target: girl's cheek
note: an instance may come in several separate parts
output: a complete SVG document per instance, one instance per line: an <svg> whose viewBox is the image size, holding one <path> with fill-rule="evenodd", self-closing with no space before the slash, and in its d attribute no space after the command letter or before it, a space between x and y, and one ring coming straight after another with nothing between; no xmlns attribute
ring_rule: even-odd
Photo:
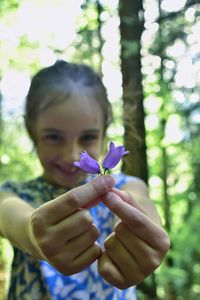
<svg viewBox="0 0 200 300"><path fill-rule="evenodd" d="M41 157L41 161L43 165L43 166L48 167L52 166L55 162L56 161L56 157L50 156L51 157L47 156L44 156L46 157Z"/></svg>
<svg viewBox="0 0 200 300"><path fill-rule="evenodd" d="M97 149L90 149L92 150L87 152L91 155L91 156L97 160L98 160L101 154L101 150L99 146Z"/></svg>

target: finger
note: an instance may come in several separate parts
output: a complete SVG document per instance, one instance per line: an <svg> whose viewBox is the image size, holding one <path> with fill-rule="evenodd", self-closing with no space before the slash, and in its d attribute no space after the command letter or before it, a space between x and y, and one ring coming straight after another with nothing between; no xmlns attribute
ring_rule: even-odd
<svg viewBox="0 0 200 300"><path fill-rule="evenodd" d="M148 196L148 191L143 189L145 189L144 185L142 188L142 194L138 192L139 187L137 186L134 191L134 194L132 190L131 194L128 190L123 190L123 191L116 189L113 188L112 191L122 198L122 200L126 202L135 207L147 216L156 223L160 225L161 225L161 220L157 213L156 208L153 207L151 202ZM140 200L143 204L142 206L140 202ZM137 198L137 202L136 200Z"/></svg>
<svg viewBox="0 0 200 300"><path fill-rule="evenodd" d="M61 248L70 240L74 238L75 237L80 235L93 226L97 227L91 222L93 221L91 216L88 210L82 209L81 209L71 215L67 218L64 219L60 222L52 226L45 228L45 230L40 230L39 226L36 230L38 231L34 230L35 235L37 238L38 244L43 250L43 252L47 252L50 256L50 253L54 253L57 252L53 249ZM79 224L79 226L76 225ZM51 247L48 246L51 245Z"/></svg>
<svg viewBox="0 0 200 300"><path fill-rule="evenodd" d="M133 284L131 282L130 284L126 278L124 278L124 277L115 264L111 259L105 251L102 256L99 258L98 265L98 270L99 272L106 281L110 284L119 288L120 289L124 289L129 287Z"/></svg>
<svg viewBox="0 0 200 300"><path fill-rule="evenodd" d="M118 239L135 259L143 274L146 276L155 270L160 265L162 260L163 260L165 253L165 252L156 250L151 247L146 243L131 232L129 228L122 222L119 222L115 228L115 233Z"/></svg>
<svg viewBox="0 0 200 300"><path fill-rule="evenodd" d="M135 284L141 282L144 278L145 276L140 268L140 264L138 263L136 259L121 242L117 237L115 234L113 234L109 236L109 237L105 242L105 248L108 255L120 271L124 278L126 278L130 283Z"/></svg>
<svg viewBox="0 0 200 300"><path fill-rule="evenodd" d="M74 238L67 243L67 247L69 255L72 255L72 258L75 259L79 259L80 255L81 255L89 248L95 243L99 235L99 231L96 226L92 225L90 229L87 230L82 234Z"/></svg>
<svg viewBox="0 0 200 300"><path fill-rule="evenodd" d="M133 206L143 213L146 214L146 212L144 208L140 205L138 201L137 201L127 192L122 191L118 189L113 188L112 191L120 197L121 197L122 200Z"/></svg>
<svg viewBox="0 0 200 300"><path fill-rule="evenodd" d="M149 244L151 247L160 249L161 246L167 249L169 248L169 240L168 236L164 230L160 226L156 225L153 221L136 208L129 204L123 201L119 196L112 192L108 192L103 200L104 204L115 214L128 226L128 228L140 238Z"/></svg>
<svg viewBox="0 0 200 300"><path fill-rule="evenodd" d="M65 243L75 237L79 235L85 231L92 226L93 219L91 215L88 210L84 209L79 209L79 210L75 212L55 225L55 239L60 240L62 240L64 244Z"/></svg>
<svg viewBox="0 0 200 300"><path fill-rule="evenodd" d="M93 245L88 248L87 247L87 251L85 251L78 256L75 260L70 263L66 264L64 263L64 259L62 259L56 262L51 264L60 272L65 275L72 275L82 271L83 270L95 261L101 254L101 250L98 244L94 243Z"/></svg>
<svg viewBox="0 0 200 300"><path fill-rule="evenodd" d="M82 186L75 188L68 192L49 202L40 207L40 213L41 219L47 219L49 224L53 224L58 222L64 218L68 216L78 209L86 205L92 201L96 199L96 200L101 201L101 196L107 192L113 187L115 182L112 176L107 175L105 176L99 176L90 182Z"/></svg>
<svg viewBox="0 0 200 300"><path fill-rule="evenodd" d="M70 263L79 256L90 247L92 246L97 239L99 235L99 231L95 225L92 225L91 227L83 232L79 235L64 243L65 244L61 247L62 246L56 244L52 244L52 246L47 248L46 251L45 255L50 259L51 258L55 260L64 260L66 264Z"/></svg>

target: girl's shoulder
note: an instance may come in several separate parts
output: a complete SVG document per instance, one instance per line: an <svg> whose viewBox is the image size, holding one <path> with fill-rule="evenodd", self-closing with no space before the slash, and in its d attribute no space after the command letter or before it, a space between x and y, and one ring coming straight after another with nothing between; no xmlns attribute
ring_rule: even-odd
<svg viewBox="0 0 200 300"><path fill-rule="evenodd" d="M47 195L48 195L50 191L49 192L50 187L47 185L45 185L45 183L42 177L38 177L34 179L25 182L11 181L7 181L1 184L0 187L0 194L1 192L8 193L12 193L18 196L24 200L25 201L33 205L33 206L37 206L42 204L47 201Z"/></svg>
<svg viewBox="0 0 200 300"><path fill-rule="evenodd" d="M29 190L39 189L42 184L41 181L40 177L38 177L38 178L24 182L16 181L6 181L1 184L0 185L0 191L7 192L13 192L18 194L20 191Z"/></svg>

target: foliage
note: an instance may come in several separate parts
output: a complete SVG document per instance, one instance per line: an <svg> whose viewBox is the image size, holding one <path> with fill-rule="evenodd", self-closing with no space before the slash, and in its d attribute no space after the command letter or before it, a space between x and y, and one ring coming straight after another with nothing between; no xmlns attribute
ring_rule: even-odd
<svg viewBox="0 0 200 300"><path fill-rule="evenodd" d="M199 13L200 7L197 3L188 1L183 8L175 13L167 14L158 5L157 29L153 40L147 50L153 63L148 66L152 68L151 74L144 72L144 82L146 118L146 124L150 180L149 178L152 199L156 199L164 223L171 239L171 249L165 261L165 265L156 272L157 294L158 299L200 299L199 270L199 252L198 245L200 241L199 235L195 234L199 225L199 205L198 201L199 189L199 145L199 119L193 117L199 115L199 107L198 103L199 97L198 81L191 83L192 87L188 86L191 77L181 83L177 84L177 80L181 67L180 63L184 64L184 59L192 60L189 50L191 46L188 37L199 20L194 17ZM170 51L177 46L177 52ZM183 47L182 54L177 53ZM191 13L190 18L185 17Z"/></svg>
<svg viewBox="0 0 200 300"><path fill-rule="evenodd" d="M199 248L200 238L198 233L200 216L200 206L199 202L200 162L199 149L200 145L199 64L199 56L191 54L190 50L193 46L194 30L199 25L200 7L198 1L185 1L185 6L174 12L166 12L162 7L163 1L150 1L150 9L155 3L157 15L152 22L146 20L144 36L149 34L148 29L153 28L153 34L150 40L142 38L142 63L146 135L150 193L161 214L163 223L170 234L171 242L171 249L163 264L155 273L155 277L147 279L145 288L138 290L138 299L152 300L150 293L152 284L156 282L156 299L196 299L200 299L200 252ZM82 12L77 21L76 36L71 45L70 49L60 49L52 44L47 50L56 57L61 57L91 64L97 69L101 71L101 62L106 59L104 48L106 40L103 34L106 24L116 11L102 1L101 13L97 9L97 1L90 0L83 3ZM41 170L32 145L24 132L22 119L14 115L4 116L0 106L0 183L7 178L11 180L25 180L38 175ZM17 44L12 43L7 39L0 49L1 63L1 75L10 68L21 71L27 70L29 76L43 64L38 50L42 46L36 41L31 41L26 34L22 34L17 37ZM114 117L114 124L109 128L107 140L113 139L119 144L123 142L124 130L122 123L122 103L120 96L113 99ZM16 0L10 1L3 0L0 4L0 14L3 20L10 20L14 19L21 2ZM137 52L138 44L125 41L126 52L127 56L133 55ZM184 75L183 84L178 81L180 71L183 67L185 60L188 68ZM189 65L192 65L196 73L194 80L190 83ZM145 0L143 6L147 15L150 0ZM3 261L2 249L0 245L0 261ZM117 66L119 71L119 61L115 62ZM133 22L129 18L126 22ZM171 51L177 47L178 51ZM2 104L6 100L2 98Z"/></svg>
<svg viewBox="0 0 200 300"><path fill-rule="evenodd" d="M9 120L10 121L5 121L4 126L4 131L3 129L4 134L2 136L3 142L0 149L0 162L1 166L0 181L1 182L5 181L5 178L9 178L9 180L18 180L20 177L20 180L27 180L35 176L40 174L41 168L38 162L37 162L32 143L29 140L24 130L22 122L20 120L14 119L13 121Z"/></svg>
<svg viewBox="0 0 200 300"><path fill-rule="evenodd" d="M8 11L15 10L19 7L19 0L8 0L10 1L5 0L1 0L0 5L0 15L4 13L6 12L4 11Z"/></svg>

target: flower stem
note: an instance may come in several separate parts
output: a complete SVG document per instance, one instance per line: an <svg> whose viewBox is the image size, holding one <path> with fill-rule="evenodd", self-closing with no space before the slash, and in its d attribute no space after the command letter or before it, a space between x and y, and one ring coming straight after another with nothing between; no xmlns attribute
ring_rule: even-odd
<svg viewBox="0 0 200 300"><path fill-rule="evenodd" d="M105 173L110 169L105 168L104 169L103 175L107 174Z"/></svg>

